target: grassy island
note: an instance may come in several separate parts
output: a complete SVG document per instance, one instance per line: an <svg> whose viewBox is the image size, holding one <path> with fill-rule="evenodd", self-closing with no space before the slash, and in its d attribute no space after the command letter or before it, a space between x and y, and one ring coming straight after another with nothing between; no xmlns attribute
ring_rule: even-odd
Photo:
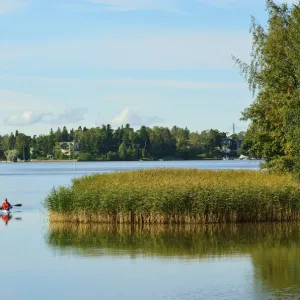
<svg viewBox="0 0 300 300"><path fill-rule="evenodd" d="M71 186L54 189L46 199L45 204L50 214L50 222L103 223L144 224L197 224L220 223L300 221L300 194L299 183L289 175L278 175L265 172L249 171L235 171L231 170L221 171L193 170L159 169L91 175L78 179L74 179Z"/></svg>

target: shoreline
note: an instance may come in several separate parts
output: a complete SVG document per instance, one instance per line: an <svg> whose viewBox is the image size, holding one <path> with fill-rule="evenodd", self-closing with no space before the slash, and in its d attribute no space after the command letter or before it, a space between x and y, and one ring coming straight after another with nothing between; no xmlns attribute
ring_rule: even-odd
<svg viewBox="0 0 300 300"><path fill-rule="evenodd" d="M44 162L42 163L46 162L49 163L66 162L80 162L76 160L51 160L53 161L45 160L34 160L32 161L19 161L15 162L9 161L1 161L1 163L7 163L11 164L22 163L35 163Z"/></svg>
<svg viewBox="0 0 300 300"><path fill-rule="evenodd" d="M56 163L63 162L82 163L91 162L95 163L112 162L145 162L143 163L152 162L184 162L195 161L199 162L216 161L263 161L260 159L254 159L242 160L237 158L235 159L230 160L214 159L200 159L180 160L122 160L97 160L83 161L75 159L67 160L41 160L21 161L14 162L12 161L0 161L2 163L11 163L9 164L18 163L40 163L38 162L47 163Z"/></svg>

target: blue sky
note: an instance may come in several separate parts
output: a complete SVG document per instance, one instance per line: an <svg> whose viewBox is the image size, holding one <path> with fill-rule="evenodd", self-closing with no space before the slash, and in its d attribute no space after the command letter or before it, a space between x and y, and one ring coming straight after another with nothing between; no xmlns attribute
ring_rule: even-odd
<svg viewBox="0 0 300 300"><path fill-rule="evenodd" d="M81 126L98 126L109 123L115 127L129 122L135 127L142 125L180 126L199 131L213 127L230 133L234 121L238 130L245 130L248 124L240 121L241 111L253 101L252 95L231 58L232 53L248 62L251 49L251 37L249 33L250 16L254 15L263 25L266 21L265 4L262 0L0 0L0 104L1 134L16 130L30 134L48 133L50 129L65 125L69 128Z"/></svg>

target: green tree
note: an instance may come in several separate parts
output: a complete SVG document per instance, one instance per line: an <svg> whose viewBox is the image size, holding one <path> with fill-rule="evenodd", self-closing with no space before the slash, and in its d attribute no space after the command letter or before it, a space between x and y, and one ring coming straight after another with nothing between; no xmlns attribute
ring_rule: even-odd
<svg viewBox="0 0 300 300"><path fill-rule="evenodd" d="M166 157L175 157L176 149L176 141L169 128L165 127L161 127L155 126L151 132L150 134L151 152L150 151L151 156L157 159L163 158Z"/></svg>
<svg viewBox="0 0 300 300"><path fill-rule="evenodd" d="M69 141L72 142L74 141L75 135L75 133L73 127L70 131L69 136Z"/></svg>
<svg viewBox="0 0 300 300"><path fill-rule="evenodd" d="M18 155L18 151L16 150L9 150L5 152L5 154L7 161L15 161L17 159Z"/></svg>
<svg viewBox="0 0 300 300"><path fill-rule="evenodd" d="M15 137L13 133L11 133L8 139L8 149L11 150L15 149L16 138Z"/></svg>
<svg viewBox="0 0 300 300"><path fill-rule="evenodd" d="M69 134L67 129L66 126L64 126L62 131L61 134L61 141L64 142L68 142L69 140Z"/></svg>
<svg viewBox="0 0 300 300"><path fill-rule="evenodd" d="M63 141L62 136L62 132L60 128L61 127L58 127L56 132L55 133L55 141L58 142L62 142Z"/></svg>
<svg viewBox="0 0 300 300"><path fill-rule="evenodd" d="M39 155L40 153L38 149L37 138L35 134L31 140L30 147L31 156L30 154L31 158L32 159L36 159L41 155Z"/></svg>
<svg viewBox="0 0 300 300"><path fill-rule="evenodd" d="M151 148L151 144L150 139L151 129L146 127L147 126L143 126L137 131L138 139L138 143L139 147L141 150L141 158L149 158L151 157L150 152Z"/></svg>
<svg viewBox="0 0 300 300"><path fill-rule="evenodd" d="M30 142L31 138L22 133L18 133L17 137L16 135L16 139L15 150L16 150L18 154L18 158L22 159L23 160L28 160L30 157Z"/></svg>
<svg viewBox="0 0 300 300"><path fill-rule="evenodd" d="M171 131L172 134L176 141L176 156L183 159L187 159L190 155L190 148L188 144L189 142L189 138L190 132L187 127L185 129L174 126Z"/></svg>
<svg viewBox="0 0 300 300"><path fill-rule="evenodd" d="M227 137L226 133L218 131L217 129L211 129L209 130L205 130L201 132L198 138L198 144L199 142L201 148L201 152L204 157L211 158L215 158L223 155L220 150L222 147L222 139Z"/></svg>
<svg viewBox="0 0 300 300"><path fill-rule="evenodd" d="M243 112L243 120L250 120L250 125L246 135L246 141L250 146L249 153L256 157L263 157L266 161L266 166L273 170L288 171L296 171L300 174L300 132L299 128L300 122L300 102L299 79L300 59L299 52L300 48L299 44L300 40L299 36L300 24L300 7L296 5L289 8L286 4L276 5L273 1L267 0L267 8L269 15L267 28L260 25L253 18L251 30L253 37L253 43L252 60L249 65L244 63L238 59L235 60L248 81L249 86L252 90L256 98L253 104Z"/></svg>
<svg viewBox="0 0 300 300"><path fill-rule="evenodd" d="M125 142L123 142L120 146L118 152L119 158L122 160L127 160L127 148Z"/></svg>

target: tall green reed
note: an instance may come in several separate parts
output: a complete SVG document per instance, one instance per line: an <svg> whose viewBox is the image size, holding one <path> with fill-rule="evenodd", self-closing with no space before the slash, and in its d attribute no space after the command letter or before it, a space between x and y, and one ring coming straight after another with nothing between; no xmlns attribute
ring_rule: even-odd
<svg viewBox="0 0 300 300"><path fill-rule="evenodd" d="M218 171L163 169L92 175L73 180L71 187L61 187L52 191L44 202L50 213L51 220L64 221L73 221L86 223L93 222L142 223L215 223L238 222L289 221L300 220L300 192L298 182L289 175L281 175L252 171Z"/></svg>

